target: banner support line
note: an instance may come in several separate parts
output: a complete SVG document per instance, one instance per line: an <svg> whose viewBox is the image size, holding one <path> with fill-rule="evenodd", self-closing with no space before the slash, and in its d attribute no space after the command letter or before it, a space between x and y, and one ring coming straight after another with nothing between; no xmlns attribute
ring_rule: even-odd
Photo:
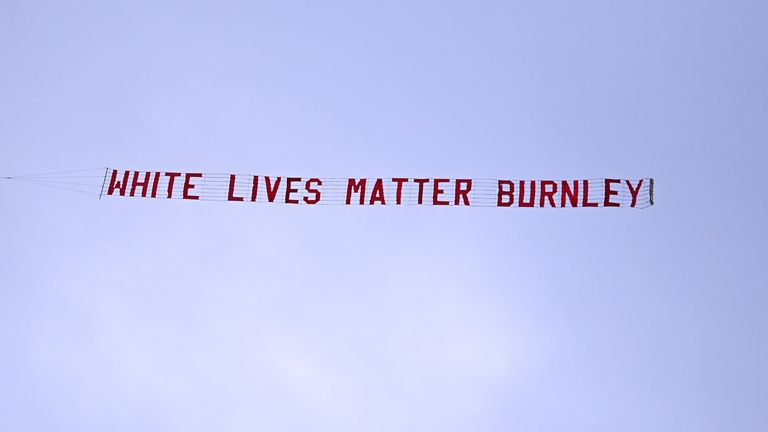
<svg viewBox="0 0 768 432"><path fill-rule="evenodd" d="M103 194L104 187L106 182L106 179L109 169L108 167L105 167L105 171L103 180L101 188L98 199L101 199Z"/></svg>

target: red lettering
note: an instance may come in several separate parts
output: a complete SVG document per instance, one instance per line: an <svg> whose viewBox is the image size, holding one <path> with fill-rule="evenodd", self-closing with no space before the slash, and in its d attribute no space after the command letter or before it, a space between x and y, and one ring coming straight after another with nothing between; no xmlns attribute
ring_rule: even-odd
<svg viewBox="0 0 768 432"><path fill-rule="evenodd" d="M408 178L392 178L393 179L391 180L397 184L396 191L396 205L401 205L401 201L403 185L404 183L408 182Z"/></svg>
<svg viewBox="0 0 768 432"><path fill-rule="evenodd" d="M228 201L244 201L244 197L235 196L234 193L235 186L236 180L236 175L232 174L230 174L228 193Z"/></svg>
<svg viewBox="0 0 768 432"><path fill-rule="evenodd" d="M579 185L578 181L573 181L573 189L568 181L563 180L561 183L561 207L566 207L566 196L571 207L578 207L578 201Z"/></svg>
<svg viewBox="0 0 768 432"><path fill-rule="evenodd" d="M554 196L557 192L557 183L553 181L549 180L541 180L541 186L540 207L544 208L545 199L548 199L551 207L556 207ZM547 190L547 186L549 186L551 190Z"/></svg>
<svg viewBox="0 0 768 432"><path fill-rule="evenodd" d="M165 176L169 177L168 183L167 198L170 199L172 198L175 179L177 177L181 176L181 173L175 172L167 172L166 171Z"/></svg>
<svg viewBox="0 0 768 432"><path fill-rule="evenodd" d="M583 195L582 206L583 207L598 207L598 203L589 202L588 199L590 198L588 197L589 191L589 184L588 180L582 180Z"/></svg>
<svg viewBox="0 0 768 432"><path fill-rule="evenodd" d="M311 205L316 204L320 201L321 195L319 189L312 188L311 184L316 182L318 186L322 186L322 181L317 178L311 178L306 182L305 186L305 190L309 193L313 194L315 196L310 199L307 196L303 197L304 202Z"/></svg>
<svg viewBox="0 0 768 432"><path fill-rule="evenodd" d="M297 182L301 182L301 178L292 177L288 177L286 180L285 203L288 204L297 204L299 203L298 199L293 199L289 196L293 193L298 192L298 188L293 188L293 183Z"/></svg>
<svg viewBox="0 0 768 432"><path fill-rule="evenodd" d="M438 196L445 192L440 188L440 183L446 183L450 181L450 179L434 179L433 183L432 204L435 205L449 205L449 201L438 200Z"/></svg>
<svg viewBox="0 0 768 432"><path fill-rule="evenodd" d="M604 197L604 204L603 202L604 207L619 207L620 203L611 202L610 199L612 195L618 195L618 192L612 189L611 185L614 184L620 183L620 180L616 179L604 179L604 186L605 190Z"/></svg>
<svg viewBox="0 0 768 432"><path fill-rule="evenodd" d="M125 196L126 188L128 182L129 172L128 170L125 171L123 176L122 181L117 181L117 170L113 170L107 195L113 195L116 189L118 191L120 196Z"/></svg>
<svg viewBox="0 0 768 432"><path fill-rule="evenodd" d="M142 197L146 197L147 192L147 188L149 184L150 176L150 172L146 172L144 178L143 182L138 182L139 176L140 171L134 171L133 179L131 187L130 196L133 197L135 196L135 192L137 187L141 187L142 191Z"/></svg>
<svg viewBox="0 0 768 432"><path fill-rule="evenodd" d="M509 180L498 180L497 184L498 188L497 201L497 207L510 207L514 202L514 183ZM501 199L506 196L509 199L505 201ZM505 190L504 186L508 186L509 190Z"/></svg>
<svg viewBox="0 0 768 432"><path fill-rule="evenodd" d="M383 180L380 178L376 180L376 181L372 190L369 205L373 205L374 203L378 202L383 205L386 205L383 188Z"/></svg>
<svg viewBox="0 0 768 432"><path fill-rule="evenodd" d="M281 177L277 177L277 178L273 186L272 180L269 176L265 176L266 189L267 193L268 200L271 204L275 200L279 187L281 181Z"/></svg>
<svg viewBox="0 0 768 432"><path fill-rule="evenodd" d="M156 198L157 196L157 192L161 173L159 172L155 172L153 180L151 196L151 198Z"/></svg>
<svg viewBox="0 0 768 432"><path fill-rule="evenodd" d="M638 194L642 185L644 179L640 179L638 183L636 188L634 187L633 186L630 180L625 180L626 183L629 189L632 199L630 207L635 207L637 202Z"/></svg>
<svg viewBox="0 0 768 432"><path fill-rule="evenodd" d="M255 202L257 200L258 190L259 176L253 176L252 183L252 187L251 202Z"/></svg>
<svg viewBox="0 0 768 432"><path fill-rule="evenodd" d="M201 197L193 195L192 196L189 192L196 187L191 182L191 178L200 178L204 175L201 173L187 173L185 176L185 181L183 191L183 199L197 200Z"/></svg>
<svg viewBox="0 0 768 432"><path fill-rule="evenodd" d="M525 182L521 180L519 183L519 196L518 194L519 199L518 206L522 208L529 207L534 207L535 200L536 194L536 181L530 181L531 191L530 198L528 202L524 201L525 189Z"/></svg>
<svg viewBox="0 0 768 432"><path fill-rule="evenodd" d="M351 178L348 181L346 197L346 205L351 205L351 198L353 191L360 194L359 201L359 205L364 205L366 184L367 180L365 179L360 179L359 181L355 181L355 179Z"/></svg>
<svg viewBox="0 0 768 432"><path fill-rule="evenodd" d="M423 198L424 186L428 181L429 183L429 179L414 179L414 182L418 184L418 189L417 204L422 204L423 202Z"/></svg>
<svg viewBox="0 0 768 432"><path fill-rule="evenodd" d="M456 179L455 184L454 205L459 205L460 197L463 201L463 205L467 206L471 205L470 204L468 195L472 188L472 179Z"/></svg>

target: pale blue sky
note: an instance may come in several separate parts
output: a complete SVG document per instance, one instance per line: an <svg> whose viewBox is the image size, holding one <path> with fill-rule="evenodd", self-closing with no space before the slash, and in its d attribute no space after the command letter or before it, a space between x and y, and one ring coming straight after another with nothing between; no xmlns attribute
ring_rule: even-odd
<svg viewBox="0 0 768 432"><path fill-rule="evenodd" d="M427 176L505 178L656 177L656 206L646 210L289 207L150 200L102 200L10 182L0 183L0 430L81 431L183 430L188 431L762 431L768 429L768 336L764 178L768 132L768 3L743 1L331 2L67 2L1 1L0 12L0 175L96 167L318 176Z"/></svg>

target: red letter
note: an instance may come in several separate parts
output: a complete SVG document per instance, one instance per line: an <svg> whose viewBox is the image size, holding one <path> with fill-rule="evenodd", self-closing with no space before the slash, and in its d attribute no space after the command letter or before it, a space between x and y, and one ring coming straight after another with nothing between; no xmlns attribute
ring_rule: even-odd
<svg viewBox="0 0 768 432"><path fill-rule="evenodd" d="M149 184L150 172L146 172L144 178L143 182L138 182L139 175L139 171L134 171L133 179L131 189L130 195L131 197L135 196L135 192L137 187L142 187L142 197L146 197L147 192L147 188Z"/></svg>
<svg viewBox="0 0 768 432"><path fill-rule="evenodd" d="M195 187L195 186L190 183L191 178L199 178L204 175L201 173L187 173L185 176L185 181L183 191L183 199L197 200L201 197L189 194L189 191Z"/></svg>
<svg viewBox="0 0 768 432"><path fill-rule="evenodd" d="M497 205L499 207L509 207L513 205L514 199L514 183L509 180L498 180L497 186L498 184ZM505 196L510 199L507 201L503 201L501 196ZM509 190L507 191L504 190L503 186L509 186Z"/></svg>
<svg viewBox="0 0 768 432"><path fill-rule="evenodd" d="M299 203L298 199L291 199L289 194L293 193L298 192L298 189L292 187L292 183L301 181L301 178L292 177L288 177L286 182L285 203L288 204L297 204Z"/></svg>
<svg viewBox="0 0 768 432"><path fill-rule="evenodd" d="M578 199L579 185L578 181L573 181L573 188L572 190L568 181L563 180L561 183L561 207L565 208L566 202L566 195L570 203L571 207L578 207Z"/></svg>
<svg viewBox="0 0 768 432"><path fill-rule="evenodd" d="M126 188L128 181L129 171L125 171L122 181L117 181L117 170L113 170L107 195L113 195L116 188L119 192L119 196L125 196Z"/></svg>
<svg viewBox="0 0 768 432"><path fill-rule="evenodd" d="M616 179L604 179L605 185L604 184L605 189L604 198L604 207L619 207L620 205L619 203L615 203L610 201L610 197L614 195L618 195L617 191L612 190L611 185L615 183L620 183L620 180Z"/></svg>
<svg viewBox="0 0 768 432"><path fill-rule="evenodd" d="M281 177L277 177L277 179L273 187L270 176L265 176L266 188L267 192L267 196L270 203L274 202L281 181Z"/></svg>
<svg viewBox="0 0 768 432"><path fill-rule="evenodd" d="M392 181L396 183L397 184L396 193L396 205L401 205L401 201L402 193L403 183L408 182L408 178L392 178Z"/></svg>
<svg viewBox="0 0 768 432"><path fill-rule="evenodd" d="M589 184L588 180L582 180L583 192L583 193L582 207L598 207L598 203L593 203L588 201L589 188Z"/></svg>
<svg viewBox="0 0 768 432"><path fill-rule="evenodd" d="M531 191L530 199L528 202L524 202L525 188L525 182L521 180L519 183L519 199L518 206L522 208L525 207L534 207L535 200L536 194L536 184L534 180L530 181Z"/></svg>
<svg viewBox="0 0 768 432"><path fill-rule="evenodd" d="M551 207L557 207L554 200L554 196L557 192L557 186L556 182L549 180L541 180L541 186L540 207L544 208L544 202L547 197ZM547 191L547 186L551 186L551 191Z"/></svg>
<svg viewBox="0 0 768 432"><path fill-rule="evenodd" d="M354 188L354 193L360 193L359 202L360 205L364 205L365 191L367 179L363 179L356 181L351 177L348 181L346 197L346 204L349 205L351 204L351 196Z"/></svg>
<svg viewBox="0 0 768 432"><path fill-rule="evenodd" d="M640 179L636 188L634 188L630 180L625 180L626 183L629 189L631 196L632 196L631 207L635 207L638 195L639 192L643 182L643 179Z"/></svg>
<svg viewBox="0 0 768 432"><path fill-rule="evenodd" d="M160 174L162 173L158 172L155 172L152 188L151 197L156 199L157 195L157 191L159 184Z"/></svg>
<svg viewBox="0 0 768 432"><path fill-rule="evenodd" d="M234 192L236 180L236 175L232 174L230 174L229 184L228 197L228 201L243 201L244 199L243 197L239 197L234 195Z"/></svg>
<svg viewBox="0 0 768 432"><path fill-rule="evenodd" d="M167 198L170 199L172 198L174 184L175 178L181 175L181 173L173 172L167 172L166 171L165 176L169 177L168 186L168 193Z"/></svg>
<svg viewBox="0 0 768 432"><path fill-rule="evenodd" d="M459 206L460 196L463 200L463 205L468 206L470 205L468 194L472 188L472 179L456 179L455 184L455 195L454 204ZM462 185L466 186L466 188L462 188Z"/></svg>
<svg viewBox="0 0 768 432"><path fill-rule="evenodd" d="M316 183L320 186L322 186L322 181L317 178L311 178L306 182L305 187L306 191L315 195L314 198L308 199L308 197L303 197L304 202L311 205L319 202L321 194L319 190L311 188L311 183Z"/></svg>
<svg viewBox="0 0 768 432"><path fill-rule="evenodd" d="M425 183L429 182L429 179L414 179L414 182L418 184L419 186L417 200L417 204L421 204L423 203L423 199L424 185Z"/></svg>
<svg viewBox="0 0 768 432"><path fill-rule="evenodd" d="M258 185L259 177L257 176L253 176L252 183L252 189L251 202L255 202L257 199L258 189Z"/></svg>
<svg viewBox="0 0 768 432"><path fill-rule="evenodd" d="M449 205L449 201L438 200L438 196L444 192L440 187L440 183L450 182L450 179L434 179L433 191L432 198L432 205Z"/></svg>
<svg viewBox="0 0 768 432"><path fill-rule="evenodd" d="M382 205L386 205L383 188L383 180L380 178L376 180L376 181L372 190L371 199L370 197L369 205L373 205L377 201L381 203Z"/></svg>

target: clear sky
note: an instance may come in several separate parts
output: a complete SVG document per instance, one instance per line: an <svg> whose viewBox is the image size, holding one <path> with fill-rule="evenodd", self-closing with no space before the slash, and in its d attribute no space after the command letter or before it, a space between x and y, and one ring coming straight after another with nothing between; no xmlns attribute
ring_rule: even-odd
<svg viewBox="0 0 768 432"><path fill-rule="evenodd" d="M763 431L768 429L767 207L764 194L768 117L768 3L756 1L633 1L437 2L7 1L0 3L0 175L97 167L314 176L540 178L655 177L657 205L647 210L566 209L302 207L149 200L107 200L4 181L0 191L0 429L47 431Z"/></svg>

